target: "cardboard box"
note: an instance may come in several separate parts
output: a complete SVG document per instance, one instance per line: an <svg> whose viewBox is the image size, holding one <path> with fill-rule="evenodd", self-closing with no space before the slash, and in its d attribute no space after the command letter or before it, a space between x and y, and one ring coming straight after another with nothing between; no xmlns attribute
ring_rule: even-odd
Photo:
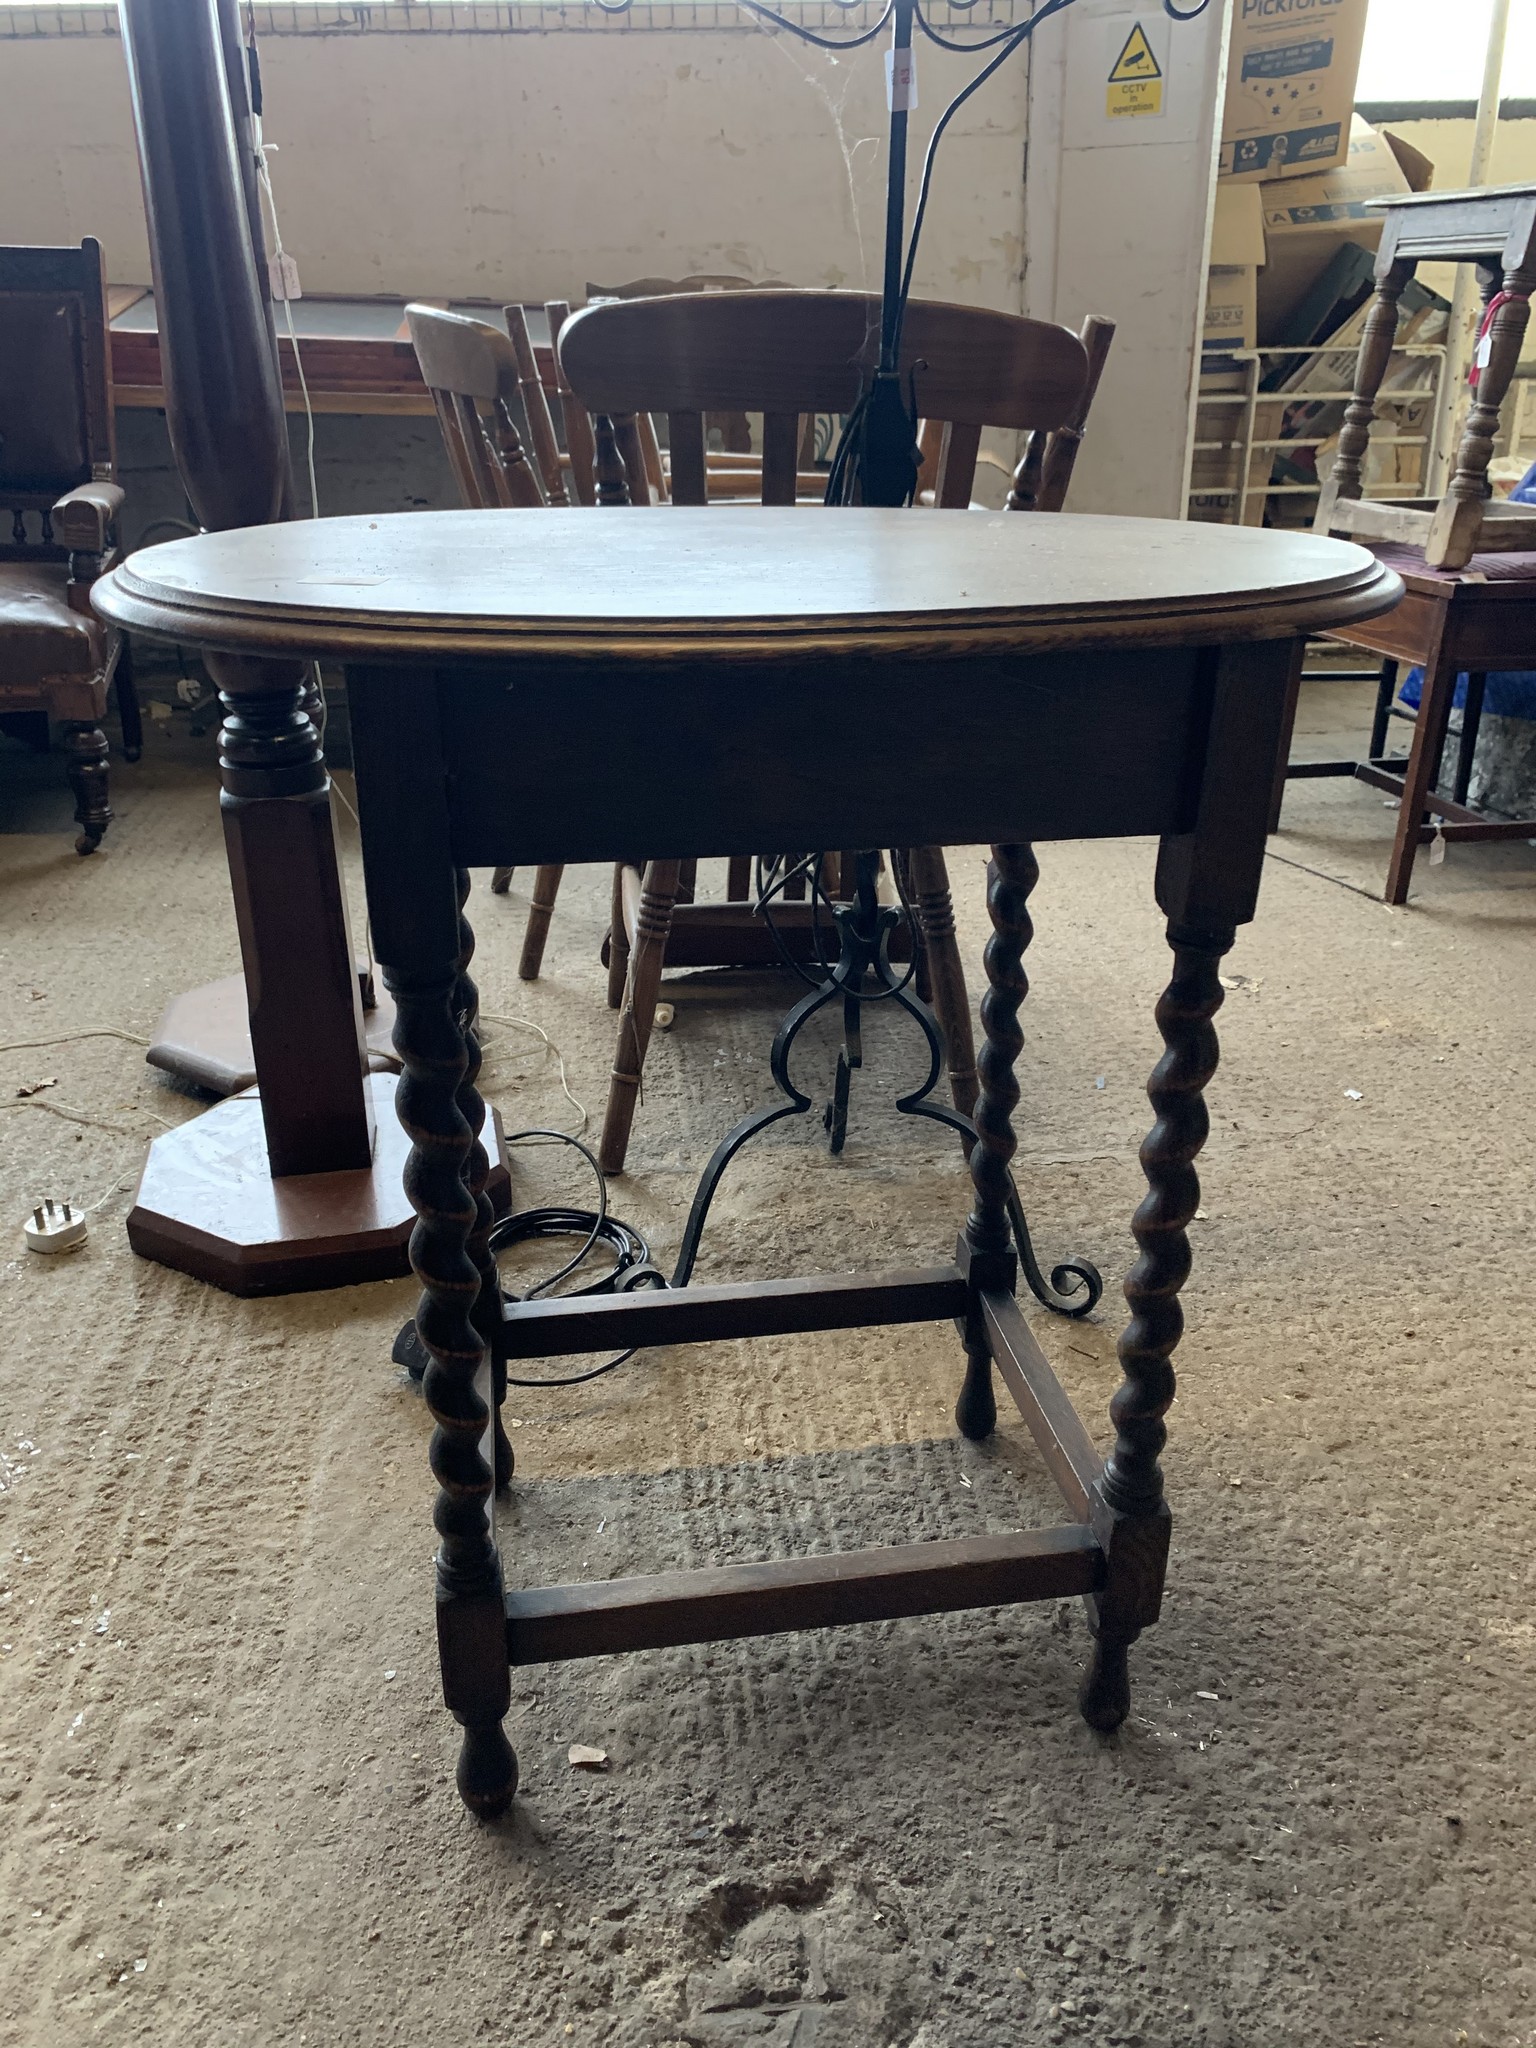
<svg viewBox="0 0 1536 2048"><path fill-rule="evenodd" d="M1290 315L1327 269L1342 244L1351 243L1373 252L1380 240L1382 216L1367 207L1370 200L1429 188L1433 164L1399 137L1374 129L1356 115L1351 122L1347 160L1336 168L1305 178L1291 178L1260 186L1266 264L1257 289L1257 332L1265 341L1280 336Z"/></svg>
<svg viewBox="0 0 1536 2048"><path fill-rule="evenodd" d="M1222 178L1272 181L1328 168L1345 161L1368 0L1234 0L1219 167Z"/></svg>
<svg viewBox="0 0 1536 2048"><path fill-rule="evenodd" d="M1202 344L1203 353L1209 356L1257 345L1257 275L1266 258L1261 189L1252 184L1217 185L1215 196Z"/></svg>

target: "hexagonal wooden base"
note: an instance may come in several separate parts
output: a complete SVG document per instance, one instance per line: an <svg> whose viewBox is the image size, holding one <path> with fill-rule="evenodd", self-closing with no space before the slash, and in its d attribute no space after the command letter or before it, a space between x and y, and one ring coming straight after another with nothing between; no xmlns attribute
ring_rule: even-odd
<svg viewBox="0 0 1536 2048"><path fill-rule="evenodd" d="M146 1056L147 1062L217 1096L226 1098L255 1087L257 1078L250 1034L245 979L238 974L179 994L168 1003L158 1021ZM380 988L372 1008L364 1007L362 1023L372 1071L397 1074L400 1063L391 1042L395 1006Z"/></svg>
<svg viewBox="0 0 1536 2048"><path fill-rule="evenodd" d="M406 1249L414 1216L401 1184L409 1142L394 1111L395 1077L376 1073L369 1078L377 1135L372 1169L275 1178L269 1173L259 1099L254 1089L231 1097L153 1142L126 1227L136 1253L246 1297L314 1290L402 1276L410 1270ZM509 1208L510 1179L500 1118L493 1109L494 1146L490 1196L499 1215Z"/></svg>

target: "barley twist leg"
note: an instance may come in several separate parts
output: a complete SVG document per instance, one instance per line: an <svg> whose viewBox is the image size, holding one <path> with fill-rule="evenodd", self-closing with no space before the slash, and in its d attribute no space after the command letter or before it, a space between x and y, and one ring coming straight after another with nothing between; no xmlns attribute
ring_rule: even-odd
<svg viewBox="0 0 1536 2048"><path fill-rule="evenodd" d="M510 1702L502 1580L492 1521L495 1472L485 1453L492 1449L494 1402L492 1362L478 1325L484 1278L470 1247L479 1223L479 1202L469 1187L478 1126L467 1113L478 1103L463 1024L466 976L451 961L439 972L385 973L396 1007L394 1045L403 1062L396 1109L412 1143L403 1183L418 1217L410 1242L411 1263L423 1287L416 1327L429 1356L422 1389L434 1422L429 1463L439 1486L434 1519L441 1541L436 1563L438 1635L445 1701L465 1730L456 1779L465 1804L484 1819L504 1813L516 1790L517 1762L500 1725Z"/></svg>
<svg viewBox="0 0 1536 2048"><path fill-rule="evenodd" d="M1143 1629L1158 1617L1170 1524L1159 1461L1176 1384L1172 1359L1185 1323L1178 1296L1192 1268L1187 1228L1199 1205L1200 1189L1194 1162L1210 1130L1203 1092L1218 1066L1218 1044L1213 1019L1223 1000L1218 963L1233 941L1234 930L1196 931L1169 926L1175 968L1155 1013L1165 1047L1147 1087L1156 1118L1139 1154L1149 1189L1132 1220L1139 1253L1123 1287L1132 1314L1117 1346L1124 1379L1109 1405L1116 1436L1096 1491L1092 1522L1107 1550L1108 1580L1096 1603L1096 1642L1081 1694L1081 1710L1092 1726L1107 1731L1119 1725L1129 1710L1128 1649Z"/></svg>
<svg viewBox="0 0 1536 2048"><path fill-rule="evenodd" d="M988 907L993 929L984 954L988 986L981 999L982 1044L977 1063L979 1090L974 1116L978 1137L969 1157L974 1199L961 1244L959 1259L968 1276L971 1298L962 1333L968 1365L956 1410L956 1424L965 1436L977 1441L991 1433L997 1424L991 1353L980 1308L981 1293L1016 1289L1017 1267L1009 1209L1012 1188L1009 1163L1017 1145L1011 1117L1020 1095L1014 1068L1024 1040L1017 1016L1029 987L1023 959L1034 933L1027 900L1038 879L1039 867L1028 844L994 845L989 876Z"/></svg>

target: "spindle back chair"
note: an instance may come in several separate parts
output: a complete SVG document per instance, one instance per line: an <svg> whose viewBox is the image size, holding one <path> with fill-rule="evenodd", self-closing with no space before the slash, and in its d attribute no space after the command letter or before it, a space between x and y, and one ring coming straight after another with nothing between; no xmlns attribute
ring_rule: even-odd
<svg viewBox="0 0 1536 2048"><path fill-rule="evenodd" d="M547 502L547 487L530 463L515 421L515 410L524 400L524 379L513 338L486 322L439 308L410 303L406 308L406 321L424 381L433 400L449 460L465 504L472 507L538 506Z"/></svg>
<svg viewBox="0 0 1536 2048"><path fill-rule="evenodd" d="M561 332L561 369L591 415L664 414L668 423L672 503L697 505L710 501L704 415L733 410L762 414L762 503L795 503L802 420L809 415L850 413L878 356L880 301L863 293L774 289L687 295L599 304L574 315ZM1090 375L1084 343L1065 328L985 309L914 300L907 308L901 357L903 378L920 416L943 427L933 477L934 503L946 508L969 504L983 428L1048 433L1069 426L1080 408Z"/></svg>
<svg viewBox="0 0 1536 2048"><path fill-rule="evenodd" d="M806 419L852 411L878 354L880 301L868 294L774 288L637 299L588 307L564 324L558 346L560 371L596 423L598 503L620 505L635 502L616 420L657 414L667 418L671 504L700 506L716 495L705 433L709 414L738 411L762 415L761 502L793 506L802 494L799 462ZM1063 436L1051 486L1062 495L1113 327L1096 323L1093 352L1067 329L987 310L914 300L906 310L901 363L917 411L941 426L932 449L933 503L942 509L969 506L984 427L1030 432L1038 449L1019 510L1038 504L1054 433ZM690 879L675 859L617 872L610 929L610 1002L624 1006L599 1158L607 1171L622 1167L665 962L729 965L749 958L755 919L743 863L732 863L727 906L691 904ZM942 1033L954 1104L969 1115L976 1095L973 1031L942 849L898 850L917 911L926 977Z"/></svg>

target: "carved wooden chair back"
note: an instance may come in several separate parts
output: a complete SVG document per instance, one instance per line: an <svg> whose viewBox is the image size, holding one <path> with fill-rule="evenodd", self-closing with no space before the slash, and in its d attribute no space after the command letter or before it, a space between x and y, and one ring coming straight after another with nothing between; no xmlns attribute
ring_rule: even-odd
<svg viewBox="0 0 1536 2048"><path fill-rule="evenodd" d="M11 513L9 540L0 535L0 559L65 560L70 549L53 530L53 506L79 486L114 480L115 438L101 245L92 238L73 248L17 247L0 249L0 504Z"/></svg>
<svg viewBox="0 0 1536 2048"><path fill-rule="evenodd" d="M869 294L776 289L679 296L595 305L572 317L559 337L560 368L596 420L601 458L605 419L648 412L667 416L673 503L699 505L710 498L704 415L736 410L762 413L762 502L795 503L802 418L819 413L845 414L852 409L878 349L879 300ZM914 300L907 309L901 364L920 415L943 425L933 464L933 502L945 508L969 504L983 429L1064 430L1078 416L1090 375L1084 342L1065 328L989 310ZM623 502L618 485L610 481L607 502Z"/></svg>
<svg viewBox="0 0 1536 2048"><path fill-rule="evenodd" d="M116 560L116 521L124 496L114 477L115 439L104 273L100 243L89 238L76 247L0 247L0 506L9 512L8 528L0 533L0 726L46 747L50 719L61 723L80 832L77 851L92 853L110 821L107 741L100 727L114 674L126 756L137 759L142 735L125 640L93 616L90 586Z"/></svg>
<svg viewBox="0 0 1536 2048"><path fill-rule="evenodd" d="M647 299L684 294L706 294L783 288L779 280L754 280L734 274L703 273L678 278L646 277L615 286L586 285L587 301ZM616 421L619 450L624 457L633 500L641 503L647 493L660 500L670 493L650 413L636 415L635 440L631 443L627 426ZM738 489L729 473L732 468L753 469L751 430L747 414L741 410L711 411L705 418L706 436L718 433L721 449L710 458L717 488L735 495L751 495L750 488ZM629 467L637 458L646 473L646 493L640 491Z"/></svg>
<svg viewBox="0 0 1536 2048"><path fill-rule="evenodd" d="M531 465L515 420L515 407L527 403L524 375L513 336L485 322L438 308L413 303L406 308L407 324L424 381L432 397L449 459L466 505L477 507L537 506L548 502L550 476L558 483L559 468L547 407L543 412L553 464L544 481ZM528 347L531 382L542 408L545 401ZM539 429L530 420L530 433L539 452Z"/></svg>

